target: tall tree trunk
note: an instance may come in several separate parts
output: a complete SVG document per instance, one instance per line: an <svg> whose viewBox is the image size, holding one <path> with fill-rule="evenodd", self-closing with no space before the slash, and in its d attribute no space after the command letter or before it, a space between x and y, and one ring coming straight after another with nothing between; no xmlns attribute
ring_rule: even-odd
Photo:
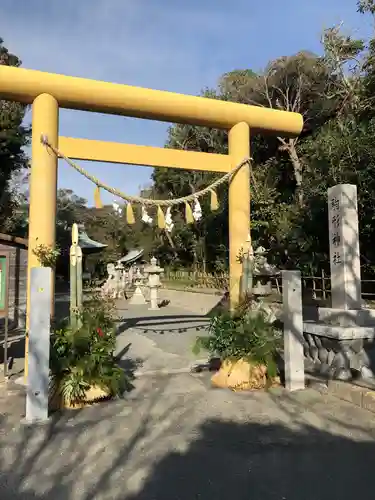
<svg viewBox="0 0 375 500"><path fill-rule="evenodd" d="M303 166L301 161L298 155L295 145L295 141L293 139L289 139L288 152L293 168L296 184L296 192L297 196L298 204L301 208L303 205Z"/></svg>

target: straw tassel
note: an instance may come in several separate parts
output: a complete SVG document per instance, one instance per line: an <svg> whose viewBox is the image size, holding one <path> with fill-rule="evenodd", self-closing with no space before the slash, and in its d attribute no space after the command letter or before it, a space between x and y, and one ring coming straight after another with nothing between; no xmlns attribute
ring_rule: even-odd
<svg viewBox="0 0 375 500"><path fill-rule="evenodd" d="M190 224L194 223L194 219L192 209L189 203L187 202L185 202L185 215L186 221L189 225Z"/></svg>
<svg viewBox="0 0 375 500"><path fill-rule="evenodd" d="M213 190L210 190L211 195L211 199L210 204L211 211L215 211L219 209L219 204L217 195L216 191L212 189Z"/></svg>
<svg viewBox="0 0 375 500"><path fill-rule="evenodd" d="M103 204L101 198L100 190L99 186L96 186L94 193L94 200L95 206L97 209L101 209L103 208Z"/></svg>
<svg viewBox="0 0 375 500"><path fill-rule="evenodd" d="M132 203L127 203L126 208L126 219L128 224L130 224L130 225L135 223L135 220L133 208L131 204Z"/></svg>
<svg viewBox="0 0 375 500"><path fill-rule="evenodd" d="M157 212L157 217L158 227L161 229L165 229L166 225L165 217L162 209L159 205L158 207Z"/></svg>

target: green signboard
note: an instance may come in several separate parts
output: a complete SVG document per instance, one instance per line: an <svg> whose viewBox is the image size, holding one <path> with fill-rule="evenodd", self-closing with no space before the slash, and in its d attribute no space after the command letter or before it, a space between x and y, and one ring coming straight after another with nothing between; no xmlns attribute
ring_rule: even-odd
<svg viewBox="0 0 375 500"><path fill-rule="evenodd" d="M6 298L7 292L7 258L4 256L0 256L0 312L4 312L6 308L7 304L7 296Z"/></svg>

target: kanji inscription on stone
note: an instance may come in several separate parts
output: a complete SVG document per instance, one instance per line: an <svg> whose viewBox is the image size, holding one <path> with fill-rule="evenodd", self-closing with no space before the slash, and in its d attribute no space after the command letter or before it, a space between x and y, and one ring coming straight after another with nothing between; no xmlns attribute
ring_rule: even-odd
<svg viewBox="0 0 375 500"><path fill-rule="evenodd" d="M343 309L360 309L362 304L361 295L360 261L359 244L358 215L357 206L357 186L348 184L341 184L328 189L328 210L331 278L332 304L332 308Z"/></svg>
<svg viewBox="0 0 375 500"><path fill-rule="evenodd" d="M334 252L332 260L333 260L333 264L336 265L341 264L342 262L341 256L339 252Z"/></svg>
<svg viewBox="0 0 375 500"><path fill-rule="evenodd" d="M336 247L338 247L340 245L341 241L341 237L339 233L340 232L336 232L332 234L332 240L331 238L332 244Z"/></svg>
<svg viewBox="0 0 375 500"><path fill-rule="evenodd" d="M335 197L332 197L331 202L331 209L335 211L339 211L340 207L340 203L339 198Z"/></svg>

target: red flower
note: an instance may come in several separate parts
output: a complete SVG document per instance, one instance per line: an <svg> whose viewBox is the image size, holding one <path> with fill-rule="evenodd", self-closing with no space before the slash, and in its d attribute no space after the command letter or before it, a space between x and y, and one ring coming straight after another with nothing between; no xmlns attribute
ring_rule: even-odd
<svg viewBox="0 0 375 500"><path fill-rule="evenodd" d="M103 337L104 335L104 333L100 327L99 326L96 330L99 337Z"/></svg>

